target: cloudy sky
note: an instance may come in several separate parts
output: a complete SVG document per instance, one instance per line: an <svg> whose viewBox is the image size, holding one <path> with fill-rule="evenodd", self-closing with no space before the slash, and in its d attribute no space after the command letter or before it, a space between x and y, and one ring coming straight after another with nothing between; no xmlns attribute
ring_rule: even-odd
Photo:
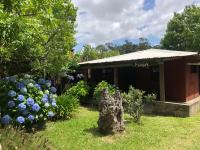
<svg viewBox="0 0 200 150"><path fill-rule="evenodd" d="M137 42L137 39L141 37L146 37L154 45L159 44L160 40L165 32L167 23L172 17L174 12L179 12L183 11L184 7L187 5L195 4L200 5L200 0L72 0L79 9L78 10L77 25L78 23L76 38L78 43L75 49L80 50L84 44L90 44L94 46L100 44L110 42L114 42L115 44L119 44L123 43L125 39L135 42Z"/></svg>

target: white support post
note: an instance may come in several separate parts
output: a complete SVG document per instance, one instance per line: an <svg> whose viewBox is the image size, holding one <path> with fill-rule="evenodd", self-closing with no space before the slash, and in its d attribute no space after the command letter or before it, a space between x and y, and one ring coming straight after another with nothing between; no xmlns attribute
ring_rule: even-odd
<svg viewBox="0 0 200 150"><path fill-rule="evenodd" d="M164 69L164 63L163 62L159 64L159 78L160 92L160 101L165 101L165 84Z"/></svg>

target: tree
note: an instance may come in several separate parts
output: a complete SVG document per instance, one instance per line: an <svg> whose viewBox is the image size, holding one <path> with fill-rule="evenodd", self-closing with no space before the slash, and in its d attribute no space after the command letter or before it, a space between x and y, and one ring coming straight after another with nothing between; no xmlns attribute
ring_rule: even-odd
<svg viewBox="0 0 200 150"><path fill-rule="evenodd" d="M139 37L139 41L138 48L136 49L141 50L145 50L151 48L151 46L148 40L148 39L141 37L140 39Z"/></svg>
<svg viewBox="0 0 200 150"><path fill-rule="evenodd" d="M137 45L132 43L133 42L131 42L127 40L125 40L125 45L124 43L121 47L121 50L119 50L123 53L121 54L124 54L136 51Z"/></svg>
<svg viewBox="0 0 200 150"><path fill-rule="evenodd" d="M200 49L200 7L194 6L187 6L182 13L175 13L174 16L170 21L167 26L167 29L163 39L161 41L162 47L166 49L176 50L195 51L199 51Z"/></svg>
<svg viewBox="0 0 200 150"><path fill-rule="evenodd" d="M55 76L65 71L69 68L69 63L71 63L73 58L72 57L71 51L75 44L75 40L74 36L75 32L74 27L75 27L76 15L77 9L70 0L40 0L42 1L34 0L14 0L16 1L8 0L0 0L0 66L3 66L4 73L9 75L17 73L32 73L43 74L41 73L49 74Z"/></svg>
<svg viewBox="0 0 200 150"><path fill-rule="evenodd" d="M121 53L119 54L124 54L134 52L141 50L143 50L151 48L151 46L148 40L149 39L143 38L139 38L139 42L140 43L136 44L127 40L125 40L125 43L121 45L115 45L111 43L108 43L107 46L112 50L117 50Z"/></svg>
<svg viewBox="0 0 200 150"><path fill-rule="evenodd" d="M146 49L151 48L151 46L148 40L149 39L144 38L140 38L138 44L135 44L127 40L125 40L125 43L121 45L117 45L112 43L107 43L99 45L95 48L90 46L91 45L85 45L82 52L76 54L80 59L81 63L83 61L87 61L97 59L109 57L118 55L123 54L134 52L141 50L145 50Z"/></svg>
<svg viewBox="0 0 200 150"><path fill-rule="evenodd" d="M80 59L80 62L93 60L107 57L115 56L120 54L118 50L111 50L105 45L100 45L95 48L90 45L85 45L82 52L77 53L76 55L78 55Z"/></svg>
<svg viewBox="0 0 200 150"><path fill-rule="evenodd" d="M99 58L98 54L95 50L95 48L94 48L90 45L85 45L83 49L83 52L80 53L80 60L81 62L86 61L94 60Z"/></svg>

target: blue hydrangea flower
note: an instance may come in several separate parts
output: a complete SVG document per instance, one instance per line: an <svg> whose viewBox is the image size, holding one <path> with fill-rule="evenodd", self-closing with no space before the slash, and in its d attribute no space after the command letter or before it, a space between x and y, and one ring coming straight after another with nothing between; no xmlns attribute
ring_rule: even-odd
<svg viewBox="0 0 200 150"><path fill-rule="evenodd" d="M2 124L7 125L11 122L12 119L11 118L9 115L6 115L2 117L1 120Z"/></svg>
<svg viewBox="0 0 200 150"><path fill-rule="evenodd" d="M50 91L51 89L51 92L55 94L57 91L57 89L55 87L51 87Z"/></svg>
<svg viewBox="0 0 200 150"><path fill-rule="evenodd" d="M27 102L26 102L28 106L33 106L35 102L33 101L35 100L29 97L27 100Z"/></svg>
<svg viewBox="0 0 200 150"><path fill-rule="evenodd" d="M55 114L51 111L49 112L48 112L47 116L49 117L53 117Z"/></svg>
<svg viewBox="0 0 200 150"><path fill-rule="evenodd" d="M26 94L27 92L27 88L24 87L20 89L20 91L21 93Z"/></svg>
<svg viewBox="0 0 200 150"><path fill-rule="evenodd" d="M12 90L11 89L8 93L8 96L13 97L17 96L16 95L16 92Z"/></svg>
<svg viewBox="0 0 200 150"><path fill-rule="evenodd" d="M51 105L49 103L45 103L44 107L45 105L45 108L47 108Z"/></svg>
<svg viewBox="0 0 200 150"><path fill-rule="evenodd" d="M23 124L25 122L25 118L22 116L18 116L20 117L17 117L16 121L20 124Z"/></svg>
<svg viewBox="0 0 200 150"><path fill-rule="evenodd" d="M51 86L51 81L50 80L46 80L46 86L49 87Z"/></svg>
<svg viewBox="0 0 200 150"><path fill-rule="evenodd" d="M47 83L46 82L45 79L42 78L38 80L38 83L43 84Z"/></svg>
<svg viewBox="0 0 200 150"><path fill-rule="evenodd" d="M41 90L41 86L39 84L35 84L35 87L39 90Z"/></svg>
<svg viewBox="0 0 200 150"><path fill-rule="evenodd" d="M35 117L34 116L30 114L29 116L28 114L28 118L27 116L28 120L30 120L31 122L34 121Z"/></svg>
<svg viewBox="0 0 200 150"><path fill-rule="evenodd" d="M17 89L20 89L25 87L25 85L23 83L19 82L17 84Z"/></svg>
<svg viewBox="0 0 200 150"><path fill-rule="evenodd" d="M44 98L48 98L48 94L44 94L43 96Z"/></svg>
<svg viewBox="0 0 200 150"><path fill-rule="evenodd" d="M8 107L11 108L15 106L15 102L11 100L11 101L8 102Z"/></svg>
<svg viewBox="0 0 200 150"><path fill-rule="evenodd" d="M73 81L74 79L74 77L69 75L67 76L68 80Z"/></svg>
<svg viewBox="0 0 200 150"><path fill-rule="evenodd" d="M24 102L24 98L25 99L23 95L18 95L17 100L22 102L23 100Z"/></svg>
<svg viewBox="0 0 200 150"><path fill-rule="evenodd" d="M51 99L52 104L53 103L56 103L56 100L55 99Z"/></svg>
<svg viewBox="0 0 200 150"><path fill-rule="evenodd" d="M41 101L44 103L47 103L48 102L48 98L44 97L43 97Z"/></svg>
<svg viewBox="0 0 200 150"><path fill-rule="evenodd" d="M56 99L54 98L53 97L52 102L56 102Z"/></svg>
<svg viewBox="0 0 200 150"><path fill-rule="evenodd" d="M36 112L38 112L40 110L40 106L36 103L32 106L32 110Z"/></svg>
<svg viewBox="0 0 200 150"><path fill-rule="evenodd" d="M18 103L18 107L19 111L24 111L26 109L26 105L24 103L20 103L19 105Z"/></svg>
<svg viewBox="0 0 200 150"><path fill-rule="evenodd" d="M56 102L53 102L51 103L53 107L56 107L57 106Z"/></svg>
<svg viewBox="0 0 200 150"><path fill-rule="evenodd" d="M79 79L83 78L84 77L83 74L77 74L76 78L77 77Z"/></svg>

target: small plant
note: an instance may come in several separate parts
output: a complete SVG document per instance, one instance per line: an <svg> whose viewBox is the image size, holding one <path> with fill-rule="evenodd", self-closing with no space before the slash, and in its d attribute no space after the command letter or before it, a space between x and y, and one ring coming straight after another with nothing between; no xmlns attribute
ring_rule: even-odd
<svg viewBox="0 0 200 150"><path fill-rule="evenodd" d="M140 123L140 119L143 111L143 97L145 92L138 89L133 88L135 87L130 86L129 89L129 90L128 94L123 94L123 97L125 101L125 108L128 113L133 117L134 121L134 122L139 123Z"/></svg>
<svg viewBox="0 0 200 150"><path fill-rule="evenodd" d="M56 117L59 119L69 119L71 117L71 113L76 109L79 107L79 102L78 98L72 95L68 95L66 94L64 95L58 96L57 99L57 104L58 108L57 106Z"/></svg>
<svg viewBox="0 0 200 150"><path fill-rule="evenodd" d="M156 94L152 93L150 94L148 94L144 96L144 101L148 103L149 102L150 103L155 101L157 97Z"/></svg>
<svg viewBox="0 0 200 150"><path fill-rule="evenodd" d="M57 115L56 113L57 118L62 119L67 119L71 117L71 113L76 109L79 107L79 103L84 97L88 95L89 90L89 86L83 81L79 81L79 82L75 84L70 88L62 95L58 97L57 98Z"/></svg>
<svg viewBox="0 0 200 150"><path fill-rule="evenodd" d="M145 91L139 90L140 89L135 89L135 88L131 86L130 85L129 90L127 94L125 93L122 94L124 101L125 111L129 113L133 118L135 123L140 123L140 119L143 112L143 107L145 103L152 102L156 100L156 95L152 93L153 94L149 94L145 95Z"/></svg>
<svg viewBox="0 0 200 150"><path fill-rule="evenodd" d="M113 95L115 93L116 89L115 87L105 81L101 81L103 82L97 83L99 84L95 87L93 95L93 103L94 105L98 105L101 99L101 93L104 89L108 89L108 93L111 95Z"/></svg>
<svg viewBox="0 0 200 150"><path fill-rule="evenodd" d="M67 96L68 95L72 95L76 97L76 98L80 100L84 97L88 95L89 91L89 87L84 81L80 81L74 85L66 91Z"/></svg>

